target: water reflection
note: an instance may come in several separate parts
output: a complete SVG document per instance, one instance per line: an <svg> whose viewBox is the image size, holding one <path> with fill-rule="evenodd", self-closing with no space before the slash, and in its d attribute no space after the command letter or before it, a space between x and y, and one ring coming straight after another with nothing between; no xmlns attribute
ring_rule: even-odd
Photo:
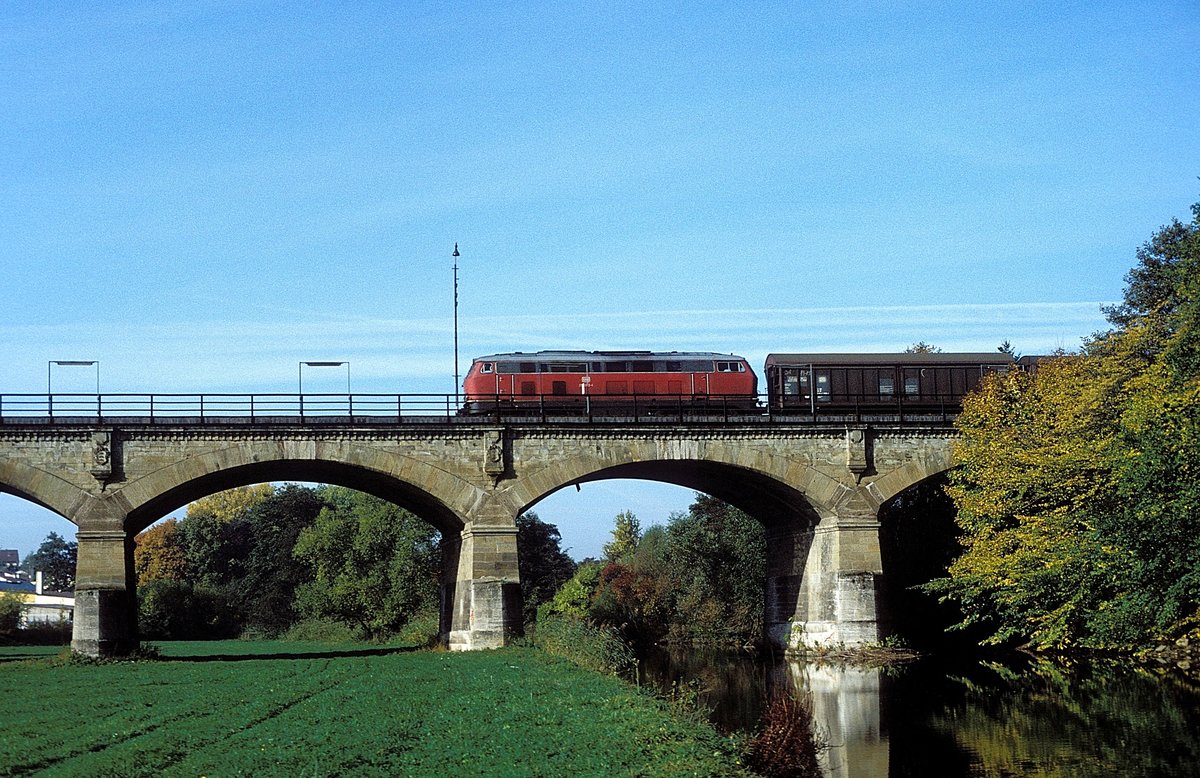
<svg viewBox="0 0 1200 778"><path fill-rule="evenodd" d="M900 776L1084 776L1194 776L1200 772L1200 686L1185 679L1153 675L1124 665L1095 663L1067 666L1027 658L955 666L932 660L888 668L862 668L738 654L674 650L645 658L644 678L665 688L693 683L702 688L701 701L711 709L714 724L727 731L755 728L768 692L785 687L810 697L815 720L830 742L822 763L831 778L894 778Z"/></svg>

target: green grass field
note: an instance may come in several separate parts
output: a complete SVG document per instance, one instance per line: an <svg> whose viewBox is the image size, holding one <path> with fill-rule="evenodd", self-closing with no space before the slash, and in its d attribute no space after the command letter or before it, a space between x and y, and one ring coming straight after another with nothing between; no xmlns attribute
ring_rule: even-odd
<svg viewBox="0 0 1200 778"><path fill-rule="evenodd" d="M706 726L674 717L665 705L614 678L587 671L533 649L454 653L349 645L227 641L161 644L161 661L91 665L54 662L55 648L0 648L0 684L5 700L0 731L0 775L159 776L349 776L353 775L480 776L742 775L731 744Z"/></svg>

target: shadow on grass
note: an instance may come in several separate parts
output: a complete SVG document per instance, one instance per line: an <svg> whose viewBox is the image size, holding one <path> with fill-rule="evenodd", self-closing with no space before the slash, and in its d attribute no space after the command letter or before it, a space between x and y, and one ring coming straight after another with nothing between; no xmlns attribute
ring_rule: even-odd
<svg viewBox="0 0 1200 778"><path fill-rule="evenodd" d="M234 662L266 660L313 659L329 659L380 656L415 652L425 650L422 646L399 646L358 649L348 649L317 651L286 651L267 653L227 654L161 655L155 661L168 662Z"/></svg>

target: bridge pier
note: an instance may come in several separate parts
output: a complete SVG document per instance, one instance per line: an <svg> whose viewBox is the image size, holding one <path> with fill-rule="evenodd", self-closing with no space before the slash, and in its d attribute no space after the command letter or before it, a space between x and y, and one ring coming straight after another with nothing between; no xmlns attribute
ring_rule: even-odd
<svg viewBox="0 0 1200 778"><path fill-rule="evenodd" d="M812 646L856 646L880 642L883 636L879 593L882 576L882 565L879 541L879 522L875 516L857 511L825 516L815 527L776 527L768 531L768 569L766 591L766 627L768 638L777 646L788 652L800 652Z"/></svg>
<svg viewBox="0 0 1200 778"><path fill-rule="evenodd" d="M77 534L78 550L72 647L73 651L92 657L118 656L127 654L138 648L136 583L133 561L133 540L124 529L80 530Z"/></svg>
<svg viewBox="0 0 1200 778"><path fill-rule="evenodd" d="M518 564L515 516L497 506L489 506L472 522L468 524L454 542L444 542L441 630L444 641L451 650L475 650L504 646L523 633L523 613Z"/></svg>

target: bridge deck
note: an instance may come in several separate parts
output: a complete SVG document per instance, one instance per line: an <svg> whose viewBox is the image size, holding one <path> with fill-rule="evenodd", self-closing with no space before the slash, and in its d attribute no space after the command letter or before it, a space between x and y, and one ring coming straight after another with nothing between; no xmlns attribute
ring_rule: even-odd
<svg viewBox="0 0 1200 778"><path fill-rule="evenodd" d="M601 424L769 425L876 424L934 426L952 425L959 408L949 405L917 405L899 400L894 406L869 405L814 409L813 413L772 411L764 398L756 408L745 408L745 398L704 397L698 405L695 398L648 396L619 407L582 402L567 409L555 402L562 398L546 397L520 408L507 406L476 413L460 412L462 395L132 394L16 394L0 395L0 425L356 425L371 426L388 425Z"/></svg>

